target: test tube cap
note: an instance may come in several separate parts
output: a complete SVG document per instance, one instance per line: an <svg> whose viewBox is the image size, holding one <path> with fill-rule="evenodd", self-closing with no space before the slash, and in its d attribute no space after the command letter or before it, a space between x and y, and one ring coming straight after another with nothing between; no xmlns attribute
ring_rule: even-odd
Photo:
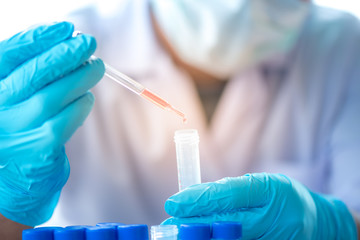
<svg viewBox="0 0 360 240"><path fill-rule="evenodd" d="M148 226L143 224L131 224L129 225L119 225L117 229L118 233L118 240L129 240L127 239L136 240L148 240L149 238L148 230Z"/></svg>
<svg viewBox="0 0 360 240"><path fill-rule="evenodd" d="M117 238L117 232L115 228L111 226L110 227L106 227L95 226L91 227L87 227L85 232L86 234L86 240L116 240Z"/></svg>
<svg viewBox="0 0 360 240"><path fill-rule="evenodd" d="M75 240L85 240L85 234L86 228L78 226L73 226L75 227L68 227L54 230L54 240L70 240L68 239Z"/></svg>
<svg viewBox="0 0 360 240"><path fill-rule="evenodd" d="M64 228L68 228L81 229L85 229L90 227L94 227L90 225L73 225L71 226L67 226Z"/></svg>
<svg viewBox="0 0 360 240"><path fill-rule="evenodd" d="M39 228L29 229L23 230L22 235L22 239L25 240L53 240L54 238L54 230L59 229L61 229L61 227L37 227Z"/></svg>
<svg viewBox="0 0 360 240"><path fill-rule="evenodd" d="M181 224L180 227L180 232L179 234L180 238L178 239L183 240L210 240L211 238L211 233L210 226L209 224L199 223L191 223L187 224Z"/></svg>
<svg viewBox="0 0 360 240"><path fill-rule="evenodd" d="M225 221L221 222L214 222L212 225L212 238L215 239L240 239L242 236L242 224L239 222L230 222Z"/></svg>
<svg viewBox="0 0 360 240"><path fill-rule="evenodd" d="M105 227L114 227L116 230L118 226L126 225L124 223L116 222L103 222L101 223L97 223L96 226Z"/></svg>
<svg viewBox="0 0 360 240"><path fill-rule="evenodd" d="M180 130L176 130L174 136L174 140L175 142L190 143L195 143L199 142L199 135L197 130L195 129L182 129Z"/></svg>

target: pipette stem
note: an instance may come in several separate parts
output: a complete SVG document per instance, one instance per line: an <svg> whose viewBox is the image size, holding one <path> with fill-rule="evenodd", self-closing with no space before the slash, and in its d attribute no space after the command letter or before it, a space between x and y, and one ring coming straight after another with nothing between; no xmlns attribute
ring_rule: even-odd
<svg viewBox="0 0 360 240"><path fill-rule="evenodd" d="M145 88L141 93L140 96L144 97L147 100L160 107L164 109L171 107L171 105L163 99L159 97L159 96Z"/></svg>
<svg viewBox="0 0 360 240"><path fill-rule="evenodd" d="M140 95L141 96L152 103L162 108L173 112L180 116L183 120L184 123L186 123L187 119L186 120L185 114L175 108L163 99L154 93L145 88Z"/></svg>
<svg viewBox="0 0 360 240"><path fill-rule="evenodd" d="M118 71L114 68L105 63L104 62L105 68L105 75L116 82L125 87L131 91L139 95L144 91L145 87L131 78L124 74Z"/></svg>
<svg viewBox="0 0 360 240"><path fill-rule="evenodd" d="M162 108L173 112L180 116L183 120L184 124L187 120L185 114L175 108L162 98L157 95L144 87L144 86L134 80L126 75L118 71L114 68L105 63L104 62L105 68L105 75L116 82L133 92L141 96L152 103Z"/></svg>

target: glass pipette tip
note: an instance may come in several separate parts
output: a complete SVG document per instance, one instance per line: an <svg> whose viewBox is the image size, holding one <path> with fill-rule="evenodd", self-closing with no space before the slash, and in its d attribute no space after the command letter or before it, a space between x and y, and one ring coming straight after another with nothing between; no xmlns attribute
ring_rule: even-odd
<svg viewBox="0 0 360 240"><path fill-rule="evenodd" d="M105 68L105 75L109 78L120 84L126 88L147 100L163 109L174 112L176 114L182 118L184 124L185 123L187 122L186 115L174 107L162 98L148 89L143 86L143 85L124 74L116 70L116 69L105 63L104 62ZM92 56L92 58L97 58L93 56Z"/></svg>

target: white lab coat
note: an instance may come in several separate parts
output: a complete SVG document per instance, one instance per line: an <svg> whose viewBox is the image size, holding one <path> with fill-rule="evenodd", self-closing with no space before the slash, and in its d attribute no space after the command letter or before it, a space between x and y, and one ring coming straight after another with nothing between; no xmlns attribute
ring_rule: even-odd
<svg viewBox="0 0 360 240"><path fill-rule="evenodd" d="M66 149L71 165L71 173L53 217L48 224L59 225L90 224L107 221L130 223L158 224L167 217L163 207L164 201L178 190L175 150L173 135L175 130L183 128L197 128L200 135L200 150L202 181L214 181L223 177L241 175L248 172L270 172L283 173L300 181L314 191L331 194L343 200L351 207L360 211L360 106L360 27L358 21L350 15L330 9L314 7L301 35L299 42L292 53L239 73L228 82L215 112L210 126L208 126L196 88L186 73L175 66L168 55L160 46L152 31L146 1L134 0L122 5L116 16L102 17L88 9L82 17L75 20L77 28L94 35L98 43L97 56L140 82L186 113L189 120L184 126L180 118L151 104L108 79L104 78L93 90L97 101L88 119L67 144Z"/></svg>

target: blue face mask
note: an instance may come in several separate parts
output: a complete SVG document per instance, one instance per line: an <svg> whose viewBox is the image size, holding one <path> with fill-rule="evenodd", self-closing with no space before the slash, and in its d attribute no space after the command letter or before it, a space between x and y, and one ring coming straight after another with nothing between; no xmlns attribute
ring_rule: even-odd
<svg viewBox="0 0 360 240"><path fill-rule="evenodd" d="M183 61L197 68L220 78L227 78L237 72L265 59L288 52L294 45L299 35L301 27L309 12L310 4L299 0L181 0L151 0L153 13L160 27L176 53Z"/></svg>

